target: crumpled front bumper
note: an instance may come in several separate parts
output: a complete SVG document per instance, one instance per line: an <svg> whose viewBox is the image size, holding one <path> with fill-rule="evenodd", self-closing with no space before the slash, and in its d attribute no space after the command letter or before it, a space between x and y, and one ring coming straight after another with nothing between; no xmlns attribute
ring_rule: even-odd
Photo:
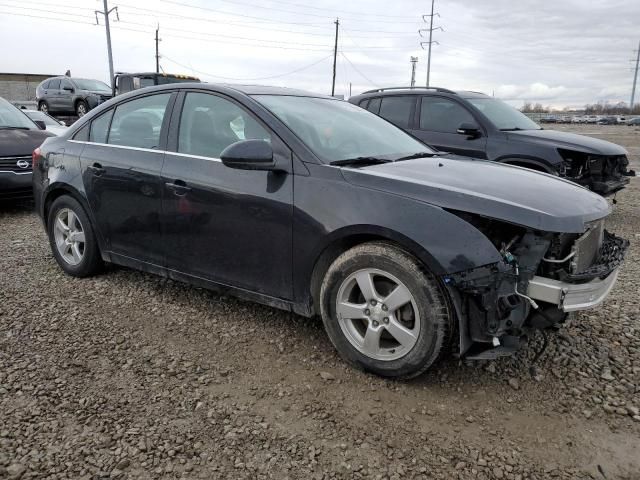
<svg viewBox="0 0 640 480"><path fill-rule="evenodd" d="M527 295L535 300L558 305L559 308L565 312L569 312L588 309L596 307L604 301L616 283L620 266L612 271L609 275L602 279L596 278L586 283L575 284L561 281L539 276L534 276L529 282Z"/></svg>

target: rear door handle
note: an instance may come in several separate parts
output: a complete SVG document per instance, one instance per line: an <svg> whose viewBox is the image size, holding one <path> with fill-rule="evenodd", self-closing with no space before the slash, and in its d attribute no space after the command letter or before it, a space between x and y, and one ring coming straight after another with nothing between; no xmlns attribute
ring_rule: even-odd
<svg viewBox="0 0 640 480"><path fill-rule="evenodd" d="M94 175L99 176L105 173L106 170L102 167L102 165L98 163L94 163L94 164L87 167Z"/></svg>
<svg viewBox="0 0 640 480"><path fill-rule="evenodd" d="M184 181L180 180L175 180L173 183L169 182L165 183L166 187L173 191L174 194L178 196L182 196L186 195L190 190L191 192L191 187L188 187Z"/></svg>

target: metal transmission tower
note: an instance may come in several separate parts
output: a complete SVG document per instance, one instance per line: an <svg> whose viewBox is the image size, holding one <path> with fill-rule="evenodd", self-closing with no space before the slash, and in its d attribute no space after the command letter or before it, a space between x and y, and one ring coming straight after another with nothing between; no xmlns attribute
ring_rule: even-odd
<svg viewBox="0 0 640 480"><path fill-rule="evenodd" d="M411 56L410 59L412 65L411 70L411 82L410 84L411 88L415 88L415 82L416 64L418 61L418 57Z"/></svg>
<svg viewBox="0 0 640 480"><path fill-rule="evenodd" d="M335 25L335 41L333 59L333 76L332 83L331 96L334 96L335 91L336 69L337 54L338 40L339 24L339 20L340 19L336 18Z"/></svg>
<svg viewBox="0 0 640 480"><path fill-rule="evenodd" d="M630 107L630 113L634 112L633 111L634 106L636 89L638 73L640 61L640 43L639 41L638 47L637 54L635 62L636 62L635 67L633 84L631 96Z"/></svg>
<svg viewBox="0 0 640 480"><path fill-rule="evenodd" d="M108 56L110 76L110 84L113 90L114 75L113 60L112 53L111 40L109 19L109 15L115 10L117 20L119 20L118 8L117 6L110 9L108 7L108 0L103 0L104 9L103 11L95 10L96 24L99 25L98 14L102 14L104 16L106 29L107 42Z"/></svg>
<svg viewBox="0 0 640 480"><path fill-rule="evenodd" d="M156 73L160 73L160 69L159 60L160 57L159 52L159 41L162 39L159 39L159 24L157 24L157 27L155 31L155 51L156 69Z"/></svg>
<svg viewBox="0 0 640 480"><path fill-rule="evenodd" d="M429 17L429 29L420 29L418 32L421 37L423 37L423 32L429 31L429 40L426 42L421 41L420 44L421 48L424 49L424 45L428 43L428 54L427 69L426 86L429 87L430 83L430 74L431 56L432 44L434 43L439 45L440 44L432 39L434 30L438 30L444 31L442 27L433 27L433 19L436 14L439 18L440 17L439 13L434 13L434 0L432 0L431 5L431 14L423 15L423 21L427 21L427 17Z"/></svg>

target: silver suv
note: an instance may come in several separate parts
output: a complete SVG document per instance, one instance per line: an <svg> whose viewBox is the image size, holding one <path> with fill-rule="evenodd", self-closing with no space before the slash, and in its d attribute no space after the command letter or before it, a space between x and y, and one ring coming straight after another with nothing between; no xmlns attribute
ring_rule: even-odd
<svg viewBox="0 0 640 480"><path fill-rule="evenodd" d="M98 80L90 79L72 78L64 76L48 78L39 84L36 90L36 95L38 110L48 113L75 114L80 118L89 111L112 97L112 90L108 85Z"/></svg>

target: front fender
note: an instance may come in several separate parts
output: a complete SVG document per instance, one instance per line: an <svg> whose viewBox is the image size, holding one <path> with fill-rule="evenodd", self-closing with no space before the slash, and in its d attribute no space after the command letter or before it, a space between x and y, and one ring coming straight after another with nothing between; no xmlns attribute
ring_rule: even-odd
<svg viewBox="0 0 640 480"><path fill-rule="evenodd" d="M357 235L388 239L401 245L421 259L434 275L446 275L502 261L500 254L488 238L475 227L461 218L439 207L414 199L350 184L344 180L338 168L307 164L311 172L309 177L296 176L294 219L294 284L296 298L303 300L310 284L315 263L324 250L341 238Z"/></svg>

